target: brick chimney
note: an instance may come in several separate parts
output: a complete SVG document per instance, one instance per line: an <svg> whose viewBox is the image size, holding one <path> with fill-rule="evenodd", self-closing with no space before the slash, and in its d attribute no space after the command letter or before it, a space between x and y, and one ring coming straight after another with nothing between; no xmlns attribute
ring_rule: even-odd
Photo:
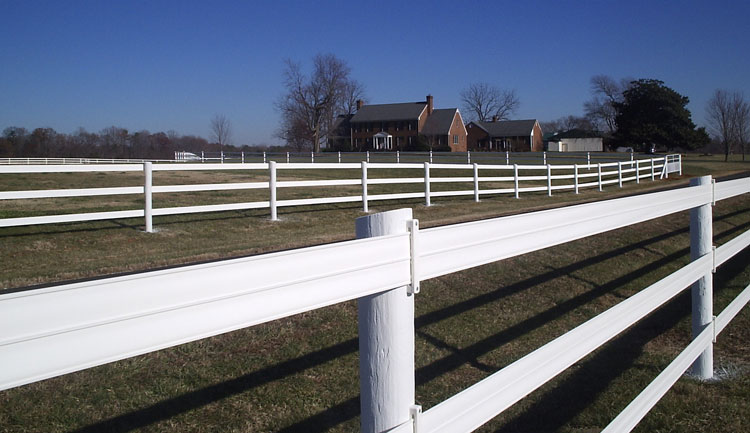
<svg viewBox="0 0 750 433"><path fill-rule="evenodd" d="M358 99L356 102L356 109L359 110L361 109L363 105L363 101L362 99Z"/></svg>
<svg viewBox="0 0 750 433"><path fill-rule="evenodd" d="M427 108L427 114L428 116L432 114L433 110L433 97L432 95L428 95L426 96Z"/></svg>
<svg viewBox="0 0 750 433"><path fill-rule="evenodd" d="M493 115L492 118L492 122L497 122L499 119L497 115Z"/></svg>

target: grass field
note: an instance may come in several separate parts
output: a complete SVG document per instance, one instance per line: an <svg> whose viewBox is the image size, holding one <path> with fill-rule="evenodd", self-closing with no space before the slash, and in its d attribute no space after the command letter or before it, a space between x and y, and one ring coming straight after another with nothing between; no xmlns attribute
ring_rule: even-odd
<svg viewBox="0 0 750 433"><path fill-rule="evenodd" d="M357 431L358 423L356 303L350 302L22 387L0 392L0 432L180 431L279 431L292 432ZM687 212L649 222L424 282L416 301L417 353L417 401L427 409L590 318L688 262ZM142 233L140 220L131 220L0 229L0 256L4 262L0 286L8 288L271 251L352 238L355 218L362 215L358 204L343 206L322 206L281 210L281 222L268 221L267 211L230 212L155 218L156 234ZM689 294L673 301L483 427L480 431L519 432L598 432L690 341ZM704 383L684 377L636 429L643 432L750 431L750 374L750 312L746 308L719 338L714 353L722 381ZM436 199L428 209L419 200L371 205L372 212L410 206L423 227L491 217L683 185L689 176L712 174L718 176L749 171L750 163L722 163L717 158L687 157L682 178L607 188L604 192L561 193L549 198L544 194L488 198L477 204L470 199ZM721 244L750 228L750 196L719 202L714 209L715 244ZM750 282L750 253L746 251L718 270L715 279L715 314ZM17 182L19 189L45 188L35 178L0 181ZM42 180L58 187L75 187L77 180L61 179Z"/></svg>

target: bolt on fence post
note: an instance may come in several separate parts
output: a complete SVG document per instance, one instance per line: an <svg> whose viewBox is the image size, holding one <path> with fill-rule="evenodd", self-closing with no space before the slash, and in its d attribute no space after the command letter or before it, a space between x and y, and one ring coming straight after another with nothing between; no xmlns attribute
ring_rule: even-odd
<svg viewBox="0 0 750 433"><path fill-rule="evenodd" d="M368 203L368 195L367 191L368 187L367 186L368 175L367 162L362 160L361 164L362 176L361 178L362 190L363 212L369 212Z"/></svg>
<svg viewBox="0 0 750 433"><path fill-rule="evenodd" d="M551 166L552 165L548 164L546 165L547 171L547 188L548 196L552 197L551 170Z"/></svg>
<svg viewBox="0 0 750 433"><path fill-rule="evenodd" d="M601 163L598 163L597 165L598 177L598 188L600 192L603 190L602 187L602 170Z"/></svg>
<svg viewBox="0 0 750 433"><path fill-rule="evenodd" d="M431 206L430 189L430 163L426 162L424 164L424 172L425 194L425 206Z"/></svg>
<svg viewBox="0 0 750 433"><path fill-rule="evenodd" d="M479 202L480 201L479 196L479 171L478 164L474 162L473 166L474 186L474 198L475 202Z"/></svg>
<svg viewBox="0 0 750 433"><path fill-rule="evenodd" d="M514 184L515 198L519 198L519 183L518 168L518 164L513 164L514 170Z"/></svg>
<svg viewBox="0 0 750 433"><path fill-rule="evenodd" d="M414 353L415 349L414 314L414 296L409 293L406 285L379 293L358 298L359 364L361 419L361 431L367 433L378 433L388 431L410 420L410 407L414 405L415 393ZM358 239L402 233L407 232L407 222L412 219L412 210L407 208L394 210L361 217L356 220L356 235Z"/></svg>
<svg viewBox="0 0 750 433"><path fill-rule="evenodd" d="M277 179L276 162L271 160L268 164L269 170L269 196L270 216L272 221L278 221L277 210Z"/></svg>
<svg viewBox="0 0 750 433"><path fill-rule="evenodd" d="M574 164L574 186L575 194L579 194L579 184L578 169L578 165L576 164Z"/></svg>
<svg viewBox="0 0 750 433"><path fill-rule="evenodd" d="M712 272L710 271L705 274L691 286L692 302L692 334L694 339L707 326L711 326L713 319L713 287ZM712 252L712 208L710 202L690 210L690 256L692 261ZM709 345L706 349L696 360L692 366L692 374L704 380L713 378L713 346ZM704 176L691 179L690 187L700 186L700 189L711 187L712 181L711 176Z"/></svg>
<svg viewBox="0 0 750 433"><path fill-rule="evenodd" d="M622 162L620 161L618 161L618 184L621 189L622 187Z"/></svg>
<svg viewBox="0 0 750 433"><path fill-rule="evenodd" d="M145 230L148 234L153 232L152 215L152 185L153 181L152 172L152 162L146 162L143 164L144 176L144 208L145 226Z"/></svg>

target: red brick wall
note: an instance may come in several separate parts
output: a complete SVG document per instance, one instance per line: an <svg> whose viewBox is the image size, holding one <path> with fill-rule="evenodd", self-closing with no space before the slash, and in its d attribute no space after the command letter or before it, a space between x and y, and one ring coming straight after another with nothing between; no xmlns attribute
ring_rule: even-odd
<svg viewBox="0 0 750 433"><path fill-rule="evenodd" d="M452 152L467 152L467 137L466 133L460 113L456 112L458 113L455 115L449 131L449 145ZM454 144L454 137L456 134L458 137L458 144Z"/></svg>

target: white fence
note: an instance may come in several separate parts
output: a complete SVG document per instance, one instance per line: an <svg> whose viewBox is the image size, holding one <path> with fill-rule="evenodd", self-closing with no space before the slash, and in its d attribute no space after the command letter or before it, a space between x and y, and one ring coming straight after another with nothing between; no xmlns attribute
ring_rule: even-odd
<svg viewBox="0 0 750 433"><path fill-rule="evenodd" d="M0 295L0 390L6 389L342 302L371 295L394 293L413 302L421 281L690 209L708 210L717 201L750 192L750 178L734 180L519 215L421 230L415 221L400 221L401 230L394 234L263 255ZM456 395L422 413L412 400L396 408L397 419L378 431L417 432L465 432L477 428L699 280L750 245L750 230L717 248L695 258L690 264ZM605 431L629 431L667 390L750 299L750 285L718 317L705 323L690 345ZM366 413L363 405L363 423L380 415ZM413 374L410 379L396 385L414 388ZM413 353L413 346L390 349ZM385 406L399 398L386 397ZM404 366L392 364L390 368L403 370ZM695 232L711 233L702 226ZM413 316L399 319L413 323ZM710 303L710 293L703 300Z"/></svg>
<svg viewBox="0 0 750 433"><path fill-rule="evenodd" d="M57 165L80 164L130 164L150 162L159 162L172 163L177 162L172 160L130 159L100 158L51 158L34 157L30 158L0 158L0 165Z"/></svg>
<svg viewBox="0 0 750 433"><path fill-rule="evenodd" d="M369 201L423 198L428 207L435 197L472 196L476 202L483 196L512 193L517 199L521 193L567 191L578 193L581 188L597 188L601 191L604 186L616 184L620 187L627 182L667 177L670 172L681 172L681 155L668 155L664 157L592 164L503 165L406 163L320 163L316 164L288 163L190 164L155 164L148 162L141 164L77 165L18 165L0 166L0 173L144 172L144 185L125 187L12 191L0 191L0 200L9 200L139 194L144 194L144 209L138 209L89 213L21 217L0 219L0 227L144 217L147 231L152 231L152 216L269 208L272 220L276 220L278 207L360 202L365 212L369 211ZM159 208L152 209L152 195L162 193L234 190L245 190L264 189L268 191L268 200L240 203ZM182 171L186 170L237 170L260 171L268 173L268 182L259 182L188 185L153 185L152 171ZM361 186L361 195L281 200L277 200L277 188L335 187L336 186ZM310 181L277 181L277 171L282 170L360 170L361 179L314 180ZM368 187L374 185L392 185L397 184L424 184L424 190L419 192L380 194L368 194ZM368 171L381 169L402 170L424 170L421 177L369 178ZM472 184L472 190L432 191L431 184ZM471 176L431 177L431 169L464 171ZM490 182L512 184L508 188L481 189L481 184Z"/></svg>

